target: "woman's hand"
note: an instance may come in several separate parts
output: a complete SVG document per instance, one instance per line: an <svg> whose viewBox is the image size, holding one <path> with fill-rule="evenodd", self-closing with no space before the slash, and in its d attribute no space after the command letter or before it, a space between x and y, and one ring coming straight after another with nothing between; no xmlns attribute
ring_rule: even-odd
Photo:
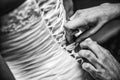
<svg viewBox="0 0 120 80"><path fill-rule="evenodd" d="M110 52L99 45L95 42L90 39L87 39L81 43L80 46L83 48L87 48L79 51L79 55L82 59L83 58L88 60L85 62L83 60L82 67L83 69L88 72L97 80L120 80L120 65L110 53Z"/></svg>
<svg viewBox="0 0 120 80"><path fill-rule="evenodd" d="M85 29L85 30L82 34L75 36L77 37L76 42L80 42L94 34L102 27L103 27L103 25L112 19L118 16L119 14L120 16L120 4L113 4L105 3L99 6L85 9L81 10L79 10L71 17L70 21L67 22L65 26L66 31L67 33L66 35L67 41L71 43L71 33L75 33L73 31L76 29Z"/></svg>

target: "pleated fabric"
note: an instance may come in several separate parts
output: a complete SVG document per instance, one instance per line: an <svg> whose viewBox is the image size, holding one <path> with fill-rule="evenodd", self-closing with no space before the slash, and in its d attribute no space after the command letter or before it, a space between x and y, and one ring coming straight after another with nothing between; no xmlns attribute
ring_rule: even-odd
<svg viewBox="0 0 120 80"><path fill-rule="evenodd" d="M0 30L1 34L0 36L1 38L1 52L0 52L6 61L16 79L17 80L84 80L85 76L84 72L79 65L76 60L72 58L69 54L61 45L65 38L64 37L65 34L63 26L66 21L66 18L62 0L26 0L23 4L16 9L10 13L2 17L1 20L2 26Z"/></svg>

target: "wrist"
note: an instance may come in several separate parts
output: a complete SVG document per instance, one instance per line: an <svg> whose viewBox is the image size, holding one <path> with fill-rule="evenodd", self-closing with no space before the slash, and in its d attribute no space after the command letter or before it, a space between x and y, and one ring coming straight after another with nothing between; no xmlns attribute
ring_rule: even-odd
<svg viewBox="0 0 120 80"><path fill-rule="evenodd" d="M120 16L120 4L119 3L117 4L108 3L104 3L100 5L100 7L104 14L108 19L109 20L113 19L119 16Z"/></svg>

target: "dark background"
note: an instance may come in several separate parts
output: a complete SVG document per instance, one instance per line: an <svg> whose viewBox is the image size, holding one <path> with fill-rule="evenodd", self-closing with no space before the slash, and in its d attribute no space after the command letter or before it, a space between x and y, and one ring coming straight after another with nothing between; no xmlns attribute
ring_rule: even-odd
<svg viewBox="0 0 120 80"><path fill-rule="evenodd" d="M83 9L91 7L100 5L100 4L109 2L110 3L120 3L120 0L73 0L74 6L74 11L78 10L79 9Z"/></svg>

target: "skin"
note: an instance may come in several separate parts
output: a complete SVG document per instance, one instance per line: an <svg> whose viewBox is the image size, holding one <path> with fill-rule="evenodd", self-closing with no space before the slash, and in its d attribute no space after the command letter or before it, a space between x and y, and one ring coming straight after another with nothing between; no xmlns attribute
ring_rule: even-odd
<svg viewBox="0 0 120 80"><path fill-rule="evenodd" d="M117 61L110 55L109 56L109 52L105 50L105 49L101 47L96 43L92 42L91 40L87 40L80 44L81 47L87 47L91 49L89 50L81 50L79 53L80 57L84 57L84 58L88 59L89 62L85 62L82 64L82 68L91 74L94 78L98 78L104 80L110 80L112 78L114 80L118 80L119 68L120 67ZM96 22L100 23L97 25L97 30L95 26L95 28L96 29L91 32L90 31L90 35L94 33L95 32L100 29L101 26L99 25L102 25L106 23L107 21L105 20L110 20L106 18L108 17L103 16L102 18L97 16L101 16L102 15L93 16L93 18L89 18L86 22L86 19L84 22L84 18L86 18L85 15L87 16L88 11L92 11L90 10L87 11L84 12L86 13L82 13L83 15L84 16L80 19L83 19L83 22L81 20L79 23L79 16L77 20L75 17L73 17L70 19L74 21L74 22L78 21L79 24L76 23L75 26L78 25L76 26L78 27L70 28L66 27L69 29L73 29L71 28L75 29L79 27L78 26L85 25L90 23L94 23L97 19L100 19ZM22 1L24 2L25 0L10 0L12 1L6 0L1 0L0 4L0 8L2 12L0 14L1 15L5 14L11 11L17 7L22 3ZM118 15L116 15L112 17L110 15L111 19L116 16ZM78 40L79 38L75 41L80 42L80 40ZM6 5L8 6L12 6L12 8L10 7L6 7ZM91 54L88 56L84 54L89 54L87 53ZM109 61L112 61L110 62L114 64L111 64L110 65ZM93 12L95 11L91 12L91 14L95 13ZM19 2L20 2L19 4L15 4ZM68 24L71 24L69 23L65 26L68 26ZM76 19L75 21L72 19ZM96 54L97 56L97 57L95 56ZM91 62L92 64L92 65L90 64ZM89 36L88 34L87 37ZM106 12L108 12L107 10ZM107 15L106 13L105 15ZM83 24L81 23L85 23ZM72 24L71 26L73 26ZM13 5L14 4L16 5ZM94 75L95 74L97 75Z"/></svg>
<svg viewBox="0 0 120 80"><path fill-rule="evenodd" d="M103 26L104 25L111 20L119 16L120 14L120 5L119 3L117 4L103 3L105 4L102 4L99 6L94 7L81 10L78 10L71 18L71 20L66 23L65 26L67 33L74 33L73 31L80 28L81 30L81 28L85 28L86 26L90 28L88 29L80 35L76 36L77 37L76 42L80 43L82 41L91 36L101 29ZM71 43L71 39L72 39L70 35L65 35L67 36L67 40L70 44Z"/></svg>
<svg viewBox="0 0 120 80"><path fill-rule="evenodd" d="M78 52L79 56L88 60L88 61L83 62L82 64L82 68L86 71L90 73L96 80L119 80L120 78L119 73L120 75L120 65L110 53L109 51L102 47L94 41L93 41L89 38L87 39L81 43L80 44L81 48L84 48ZM88 49L83 49L86 48Z"/></svg>
<svg viewBox="0 0 120 80"><path fill-rule="evenodd" d="M88 39L87 38L91 36L101 29L106 23L115 18L119 16L120 14L120 5L119 3L117 4L104 3L99 6L94 7L81 10L78 10L65 25L66 33L67 31L66 37L69 44L71 44L73 42L80 43L81 48L83 48L83 49L79 51L79 56L83 58L87 59L87 62L83 62L82 67L85 70L89 73L97 80L119 80L120 78L119 76L120 72L120 65L111 54L108 50L105 49L95 42L90 39ZM76 36L76 30L78 30L79 29L84 29L82 34ZM73 40L73 36L77 37L75 38L77 39ZM85 40L86 38L87 40ZM87 47L87 51L86 49Z"/></svg>

